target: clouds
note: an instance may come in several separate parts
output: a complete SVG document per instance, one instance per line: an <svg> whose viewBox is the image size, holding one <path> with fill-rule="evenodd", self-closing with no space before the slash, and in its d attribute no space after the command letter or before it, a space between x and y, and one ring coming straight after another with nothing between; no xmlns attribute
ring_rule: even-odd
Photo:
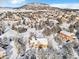
<svg viewBox="0 0 79 59"><path fill-rule="evenodd" d="M64 8L75 9L79 9L79 3L67 3L63 4L50 4L50 6L55 7Z"/></svg>
<svg viewBox="0 0 79 59"><path fill-rule="evenodd" d="M0 0L0 7L19 7L26 4L27 2L27 0Z"/></svg>
<svg viewBox="0 0 79 59"><path fill-rule="evenodd" d="M6 3L15 4L20 4L25 2L27 0L0 0L0 3L5 3L8 4Z"/></svg>
<svg viewBox="0 0 79 59"><path fill-rule="evenodd" d="M6 0L0 0L0 4L4 3Z"/></svg>
<svg viewBox="0 0 79 59"><path fill-rule="evenodd" d="M9 1L13 4L20 4L25 2L25 0L11 0Z"/></svg>

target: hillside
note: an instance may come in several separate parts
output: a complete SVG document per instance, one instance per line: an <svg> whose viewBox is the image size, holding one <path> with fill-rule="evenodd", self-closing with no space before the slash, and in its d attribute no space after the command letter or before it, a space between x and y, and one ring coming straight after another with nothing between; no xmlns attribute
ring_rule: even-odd
<svg viewBox="0 0 79 59"><path fill-rule="evenodd" d="M0 11L0 59L79 59L79 10L77 9L62 9L57 7L53 7L46 4L38 4L34 3L36 4L31 4L25 5L21 7L17 8L2 8L1 6Z"/></svg>

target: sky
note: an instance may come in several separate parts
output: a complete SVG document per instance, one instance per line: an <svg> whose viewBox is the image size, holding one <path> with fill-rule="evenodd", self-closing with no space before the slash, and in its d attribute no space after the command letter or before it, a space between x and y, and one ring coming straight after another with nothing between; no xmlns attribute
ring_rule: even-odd
<svg viewBox="0 0 79 59"><path fill-rule="evenodd" d="M42 3L49 4L51 6L63 8L70 8L79 9L79 0L0 0L0 7L19 7L26 4L31 3Z"/></svg>

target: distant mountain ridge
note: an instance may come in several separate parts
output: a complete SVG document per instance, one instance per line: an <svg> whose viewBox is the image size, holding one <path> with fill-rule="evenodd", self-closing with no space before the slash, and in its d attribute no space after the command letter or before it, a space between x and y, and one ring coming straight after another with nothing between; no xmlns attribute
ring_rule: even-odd
<svg viewBox="0 0 79 59"><path fill-rule="evenodd" d="M22 6L18 7L0 7L0 9L20 9L33 10L51 10L56 9L68 11L79 11L79 9L65 9L64 7L64 9L57 7L53 7L47 4L41 3L29 3L31 4L26 4Z"/></svg>

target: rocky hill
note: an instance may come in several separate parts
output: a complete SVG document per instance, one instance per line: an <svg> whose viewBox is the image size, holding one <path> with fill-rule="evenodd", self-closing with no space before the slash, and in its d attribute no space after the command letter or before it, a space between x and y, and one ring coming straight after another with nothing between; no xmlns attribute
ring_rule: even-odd
<svg viewBox="0 0 79 59"><path fill-rule="evenodd" d="M34 3L36 4L31 4L25 5L21 7L17 8L0 8L0 59L79 59L79 10L77 9L62 9L55 7L50 6L46 4L38 4Z"/></svg>

